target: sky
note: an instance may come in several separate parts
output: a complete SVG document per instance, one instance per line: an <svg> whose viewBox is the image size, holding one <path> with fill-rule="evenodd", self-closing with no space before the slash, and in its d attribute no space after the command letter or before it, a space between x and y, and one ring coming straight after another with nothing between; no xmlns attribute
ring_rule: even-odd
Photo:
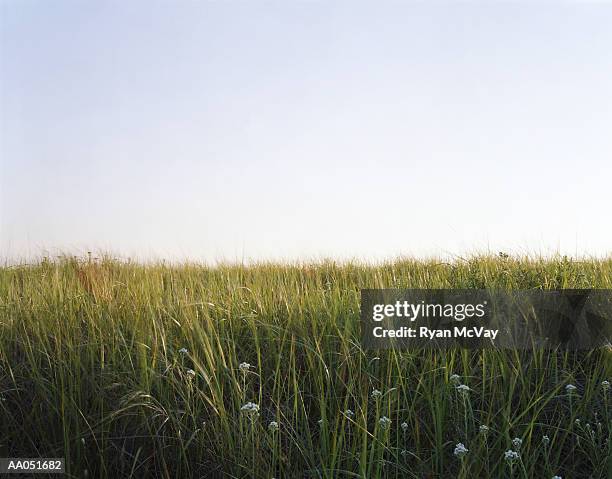
<svg viewBox="0 0 612 479"><path fill-rule="evenodd" d="M103 252L140 259L216 261L343 259L379 260L402 256L450 256L503 251L516 254L608 256L612 251L612 3L540 2L331 2L59 1L0 0L0 257L25 259L46 254Z"/></svg>

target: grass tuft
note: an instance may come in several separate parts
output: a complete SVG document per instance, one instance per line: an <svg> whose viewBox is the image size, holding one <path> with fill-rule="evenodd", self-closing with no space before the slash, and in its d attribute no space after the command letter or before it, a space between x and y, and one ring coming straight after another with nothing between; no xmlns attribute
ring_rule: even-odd
<svg viewBox="0 0 612 479"><path fill-rule="evenodd" d="M103 258L44 260L36 264L0 268L0 457L66 457L68 477L222 477L411 478L434 477L611 477L611 392L602 382L611 380L611 350L588 351L364 351L359 342L359 294L361 288L612 288L612 260L573 261L566 258L544 260L503 257L476 257L451 263L404 260L374 266L355 263L224 265L213 267L193 265L143 265Z"/></svg>

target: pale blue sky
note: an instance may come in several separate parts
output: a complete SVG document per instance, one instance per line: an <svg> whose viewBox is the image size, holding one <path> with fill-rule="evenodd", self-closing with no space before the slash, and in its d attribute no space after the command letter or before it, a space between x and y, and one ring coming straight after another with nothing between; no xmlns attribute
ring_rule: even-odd
<svg viewBox="0 0 612 479"><path fill-rule="evenodd" d="M0 256L11 257L101 249L128 256L203 260L230 259L353 257L372 260L401 255L431 256L490 251L605 255L612 252L612 28L612 4L513 3L301 2L105 2L1 0L0 69L0 151L1 155Z"/></svg>

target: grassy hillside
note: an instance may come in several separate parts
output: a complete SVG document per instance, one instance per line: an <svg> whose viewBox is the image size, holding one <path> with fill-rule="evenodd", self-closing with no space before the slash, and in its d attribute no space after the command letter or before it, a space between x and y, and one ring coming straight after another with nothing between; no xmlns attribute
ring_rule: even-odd
<svg viewBox="0 0 612 479"><path fill-rule="evenodd" d="M400 261L378 266L351 264L224 266L215 267L154 265L71 259L0 269L0 457L27 456L66 457L70 477L254 477L259 478L330 477L525 477L602 478L611 474L612 394L604 381L612 379L611 350L586 352L546 351L364 351L358 342L359 288L395 287L428 288L612 288L612 260L583 262L482 257L453 263ZM512 449L520 454L514 461L505 460L504 453ZM468 453L455 455L456 443L463 443ZM459 384L470 386L468 393L455 388Z"/></svg>

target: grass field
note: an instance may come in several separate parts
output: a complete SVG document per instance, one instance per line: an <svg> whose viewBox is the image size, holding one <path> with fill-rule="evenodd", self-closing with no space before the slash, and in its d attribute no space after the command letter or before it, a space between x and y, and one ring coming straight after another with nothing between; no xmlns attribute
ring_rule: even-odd
<svg viewBox="0 0 612 479"><path fill-rule="evenodd" d="M250 266L144 265L110 260L65 258L36 264L0 268L0 457L66 457L68 477L130 477L379 478L517 477L522 478L612 478L612 394L606 382L612 380L612 350L588 351L364 351L359 342L359 300L361 288L612 288L612 259L579 261L476 257L449 263L403 260L375 266L327 263L295 265L262 264ZM461 383L470 387L468 392L455 388Z"/></svg>

